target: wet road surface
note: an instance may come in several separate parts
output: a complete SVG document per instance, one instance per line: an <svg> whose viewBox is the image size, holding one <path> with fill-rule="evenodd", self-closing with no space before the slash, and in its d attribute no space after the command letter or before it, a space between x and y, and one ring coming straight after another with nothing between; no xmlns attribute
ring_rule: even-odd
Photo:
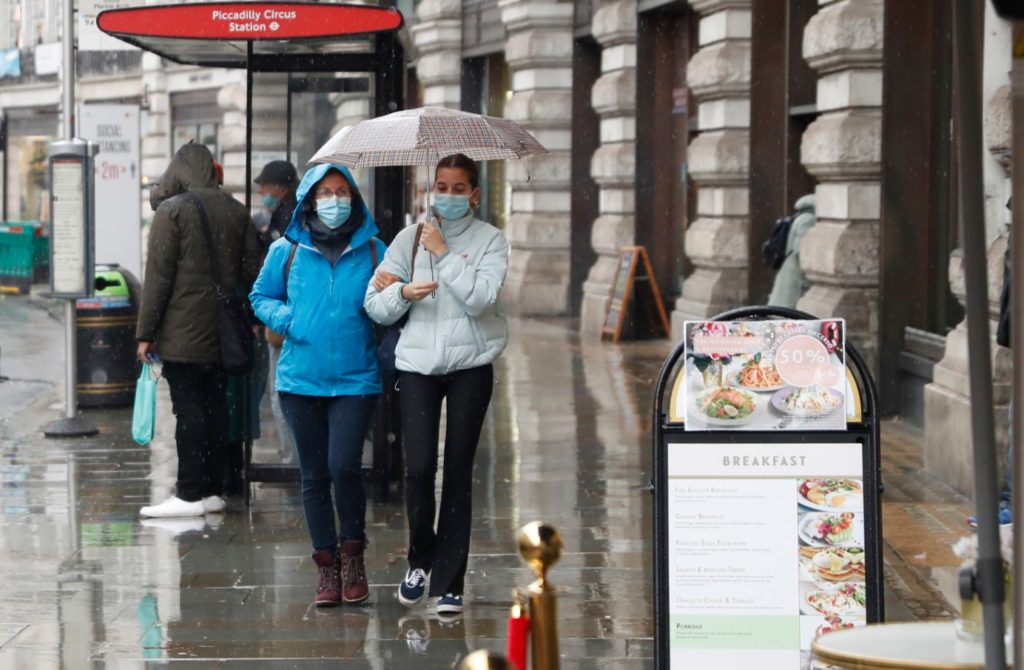
<svg viewBox="0 0 1024 670"><path fill-rule="evenodd" d="M38 428L59 413L62 344L60 324L35 301L0 301L0 343L5 373L15 378L0 387L0 668L417 668L451 668L470 651L482 648L502 650L512 589L533 580L516 552L515 533L524 523L541 518L562 531L566 552L549 577L563 591L558 608L563 668L651 668L653 651L650 476L649 410L654 382L669 343L659 342L614 346L582 341L565 322L517 321L508 351L497 366L498 381L475 467L474 524L464 617L455 623L441 622L426 606L408 609L398 603L394 592L405 571L406 532L400 496L369 506L367 566L372 587L369 605L323 611L310 606L316 579L296 485L257 485L250 508L233 499L229 512L196 520L139 521L138 507L164 499L173 486L176 463L169 400L161 387L156 440L146 448L130 440L129 411L89 412L102 431L99 437L74 441L44 440ZM920 445L913 433L891 424L884 432L887 611L890 619L949 617L955 561L948 548L965 530L966 500L920 473Z"/></svg>

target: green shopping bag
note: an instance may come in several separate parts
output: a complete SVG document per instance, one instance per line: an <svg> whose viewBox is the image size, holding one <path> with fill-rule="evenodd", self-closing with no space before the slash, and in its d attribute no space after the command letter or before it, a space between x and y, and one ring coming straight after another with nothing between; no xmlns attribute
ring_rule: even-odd
<svg viewBox="0 0 1024 670"><path fill-rule="evenodd" d="M133 411L132 432L134 440L142 445L146 445L152 440L154 433L156 406L157 378L152 369L151 364L144 363L137 383Z"/></svg>

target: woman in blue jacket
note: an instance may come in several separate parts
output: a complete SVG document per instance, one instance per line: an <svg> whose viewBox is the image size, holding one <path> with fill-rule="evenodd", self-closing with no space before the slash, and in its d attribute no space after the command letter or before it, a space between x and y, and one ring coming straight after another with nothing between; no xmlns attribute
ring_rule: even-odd
<svg viewBox="0 0 1024 670"><path fill-rule="evenodd" d="M304 513L314 549L313 559L320 570L315 605L324 606L363 602L369 595L364 561L366 500L361 477L361 457L366 429L381 390L373 325L363 308L364 291L373 274L377 258L382 258L386 247L373 236L378 230L350 172L341 165L318 165L306 173L297 190L297 206L286 234L272 245L250 297L258 318L285 339L278 365L276 385L285 417L293 434L301 470ZM335 510L341 527L335 525Z"/></svg>

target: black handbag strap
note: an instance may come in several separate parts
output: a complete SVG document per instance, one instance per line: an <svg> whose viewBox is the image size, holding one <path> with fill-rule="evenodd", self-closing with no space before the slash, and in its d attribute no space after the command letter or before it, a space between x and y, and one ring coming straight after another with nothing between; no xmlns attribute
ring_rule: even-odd
<svg viewBox="0 0 1024 670"><path fill-rule="evenodd" d="M211 275L218 296L223 297L226 295L221 282L221 272L218 258L206 210L199 196L193 192L189 192L184 195L195 207L199 216L206 243Z"/></svg>

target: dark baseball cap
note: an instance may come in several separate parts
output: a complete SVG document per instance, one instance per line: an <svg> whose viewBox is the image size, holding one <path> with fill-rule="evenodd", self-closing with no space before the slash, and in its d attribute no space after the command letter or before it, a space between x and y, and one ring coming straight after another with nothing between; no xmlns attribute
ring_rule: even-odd
<svg viewBox="0 0 1024 670"><path fill-rule="evenodd" d="M297 172L295 167L290 162L282 160L275 160L266 164L260 173L253 181L258 184L267 183L288 186L294 185L298 180Z"/></svg>

